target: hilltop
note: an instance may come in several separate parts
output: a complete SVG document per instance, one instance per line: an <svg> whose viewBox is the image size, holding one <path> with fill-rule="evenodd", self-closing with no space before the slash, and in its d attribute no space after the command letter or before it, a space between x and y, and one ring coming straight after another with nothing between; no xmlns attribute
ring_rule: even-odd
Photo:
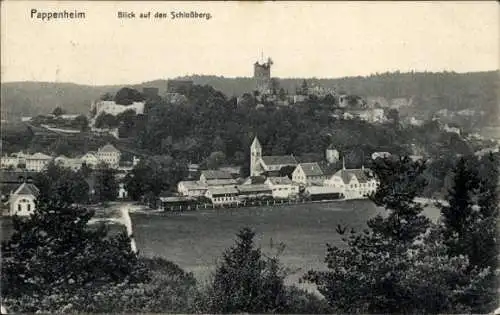
<svg viewBox="0 0 500 315"><path fill-rule="evenodd" d="M434 73L426 72L402 73L398 72L378 74L364 77L349 77L330 79L306 78L310 84L318 84L326 88L335 88L337 92L358 95L362 97L383 97L387 99L391 99L403 97L412 98L414 106L423 111L444 109L455 110L460 110L468 108L486 111L488 120L483 123L493 125L498 124L500 95L496 94L500 91L499 71L465 73L445 72ZM56 106L60 106L68 112L86 114L89 109L90 103L105 92L116 93L123 85L94 86L65 83L29 82L13 82L3 83L1 87L1 100L2 118L17 118L21 116L29 116L52 111ZM254 79L247 77L227 78L219 76L201 75L179 77L181 79L192 79L196 85L209 85L229 96L238 96L246 92L252 91L254 87ZM158 87L160 94L164 94L166 90L167 80L155 80L128 86L139 90L145 87ZM295 93L295 88L301 84L304 78L279 78L280 86L291 93Z"/></svg>

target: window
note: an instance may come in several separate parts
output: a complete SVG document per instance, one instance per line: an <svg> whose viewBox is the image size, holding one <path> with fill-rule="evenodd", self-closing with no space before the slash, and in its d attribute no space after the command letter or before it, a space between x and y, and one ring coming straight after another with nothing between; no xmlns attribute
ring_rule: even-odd
<svg viewBox="0 0 500 315"><path fill-rule="evenodd" d="M21 204L18 204L18 211L22 211L22 207Z"/></svg>
<svg viewBox="0 0 500 315"><path fill-rule="evenodd" d="M28 212L31 211L31 204L28 204L27 206L27 210Z"/></svg>

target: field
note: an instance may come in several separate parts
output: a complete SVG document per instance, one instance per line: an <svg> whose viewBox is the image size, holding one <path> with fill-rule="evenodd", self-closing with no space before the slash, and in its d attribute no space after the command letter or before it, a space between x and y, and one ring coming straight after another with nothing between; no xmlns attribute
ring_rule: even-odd
<svg viewBox="0 0 500 315"><path fill-rule="evenodd" d="M335 228L338 224L347 225L349 229L362 230L366 225L366 220L380 211L369 201L344 201L340 202L304 204L287 206L214 210L207 210L174 214L159 214L133 213L132 218L137 245L142 254L148 256L161 256L178 264L187 270L192 271L199 280L205 281L214 269L217 260L226 248L233 245L237 231L246 226L256 230L258 244L267 255L277 252L277 243L282 242L286 245L285 249L280 255L280 260L290 271L289 281L294 282L310 268L319 269L324 268L324 259L326 251L326 244L341 245L341 236L336 233ZM428 209L426 214L435 219L437 215L436 209Z"/></svg>
<svg viewBox="0 0 500 315"><path fill-rule="evenodd" d="M278 243L283 242L286 247L279 257L281 261L289 270L290 274L287 280L294 283L308 270L325 268L324 261L327 243L334 245L342 245L341 238L335 231L337 224L347 225L349 229L362 230L366 225L367 219L382 211L369 201L343 201L327 203L302 204L270 207L227 209L177 213L145 212L131 213L134 234L140 254L147 256L161 256L178 264L183 268L193 273L202 282L206 281L215 267L217 260L226 248L234 244L235 236L239 229L248 226L256 231L257 242L265 254L277 253ZM2 220L3 238L7 237L10 220ZM435 220L438 213L435 208L428 208L425 213Z"/></svg>

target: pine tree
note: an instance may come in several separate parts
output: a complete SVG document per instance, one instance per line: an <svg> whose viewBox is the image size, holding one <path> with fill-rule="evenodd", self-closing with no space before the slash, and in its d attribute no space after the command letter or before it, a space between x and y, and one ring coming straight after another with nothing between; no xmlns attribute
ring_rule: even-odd
<svg viewBox="0 0 500 315"><path fill-rule="evenodd" d="M235 245L226 251L223 256L222 261L217 267L210 292L211 312L222 313L236 313L240 312L259 313L280 312L285 306L285 292L284 279L277 259L266 259L262 257L261 249L255 247L253 240L256 233L247 228L243 228L237 235L238 238Z"/></svg>
<svg viewBox="0 0 500 315"><path fill-rule="evenodd" d="M327 246L326 263L329 271L311 271L305 275L304 279L315 284L336 312L347 313L432 313L469 312L471 307L466 298L473 296L477 298L483 287L485 274L480 271L469 269L468 258L461 256L449 257L442 235L439 231L422 213L422 205L415 202L414 198L423 192L425 181L421 178L425 165L419 162L411 162L407 157L399 160L379 160L373 167L380 181L380 187L372 198L376 204L385 208L387 212L386 216L379 215L368 221L368 229L359 234L352 234L344 239L346 247Z"/></svg>
<svg viewBox="0 0 500 315"><path fill-rule="evenodd" d="M453 185L449 190L447 198L448 205L440 204L442 216L442 232L448 252L451 257L464 256L470 260L469 272L477 270L486 274L485 280L482 287L475 296L468 296L464 303L469 304L474 312L488 312L495 307L497 282L494 273L497 268L498 246L496 240L498 212L498 187L499 165L497 157L490 155L479 160L473 156L460 158L454 168Z"/></svg>

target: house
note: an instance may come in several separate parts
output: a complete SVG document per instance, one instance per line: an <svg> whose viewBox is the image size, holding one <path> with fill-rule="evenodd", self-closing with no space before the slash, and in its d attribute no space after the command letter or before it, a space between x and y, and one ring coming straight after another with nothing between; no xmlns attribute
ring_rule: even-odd
<svg viewBox="0 0 500 315"><path fill-rule="evenodd" d="M302 163L298 164L292 174L292 181L296 183L304 184L311 184L312 182L316 182L325 180L326 178L319 164L315 162L313 163Z"/></svg>
<svg viewBox="0 0 500 315"><path fill-rule="evenodd" d="M272 195L274 199L286 199L291 198L298 195L299 191L299 185L294 185L290 178L286 177L268 177L264 183L269 186L272 191Z"/></svg>
<svg viewBox="0 0 500 315"><path fill-rule="evenodd" d="M271 197L273 196L272 191L272 190L268 185L264 184L252 184L250 185L240 185L236 187L238 191L239 198L242 200L249 199L255 199L260 198Z"/></svg>
<svg viewBox="0 0 500 315"><path fill-rule="evenodd" d="M95 117L99 116L102 113L110 114L115 116L126 111L133 110L136 114L136 115L144 113L145 102L134 102L129 105L123 105L117 104L113 101L102 101L102 100L93 103L91 107L91 111L95 110Z"/></svg>
<svg viewBox="0 0 500 315"><path fill-rule="evenodd" d="M119 182L118 197L120 199L124 199L128 198L128 192L125 188L125 186L123 182L121 182L120 184Z"/></svg>
<svg viewBox="0 0 500 315"><path fill-rule="evenodd" d="M233 186L237 184L237 182L229 172L218 170L205 170L201 172L199 183L209 186Z"/></svg>
<svg viewBox="0 0 500 315"><path fill-rule="evenodd" d="M18 160L17 156L11 156L5 155L0 158L0 164L1 168L17 168L18 164Z"/></svg>
<svg viewBox="0 0 500 315"><path fill-rule="evenodd" d="M88 167L93 168L98 165L100 161L97 156L96 153L91 151L92 152L88 152L80 158L82 162L82 164L86 164Z"/></svg>
<svg viewBox="0 0 500 315"><path fill-rule="evenodd" d="M31 183L36 174L35 172L19 171L14 171L2 170L0 173L0 182L1 202L7 202L11 194L22 184L26 182Z"/></svg>
<svg viewBox="0 0 500 315"><path fill-rule="evenodd" d="M376 191L379 183L372 171L363 167L360 169L346 169L344 164L343 168L334 174L328 179L324 181L324 185L332 187L336 189L343 194L346 199L360 199L367 198L368 195Z"/></svg>
<svg viewBox="0 0 500 315"><path fill-rule="evenodd" d="M205 193L205 197L211 200L212 203L218 205L224 205L239 204L238 191L235 187L209 187Z"/></svg>
<svg viewBox="0 0 500 315"><path fill-rule="evenodd" d="M383 158L381 159L387 158L391 156L391 153L387 152L373 152L371 156L372 160L376 160L378 158Z"/></svg>
<svg viewBox="0 0 500 315"><path fill-rule="evenodd" d="M260 175L265 172L274 171L278 171L284 167L291 166L295 167L298 163L293 155L273 156L262 156L262 147L257 137L255 137L250 148L250 176L256 176Z"/></svg>
<svg viewBox="0 0 500 315"><path fill-rule="evenodd" d="M34 171L39 172L43 170L49 163L52 159L52 157L42 153L41 153L36 152L38 153L36 153L32 155L28 155L25 157L26 169L30 171Z"/></svg>
<svg viewBox="0 0 500 315"><path fill-rule="evenodd" d="M199 197L204 196L208 188L208 185L201 183L197 181L180 181L177 185L177 189L178 193L182 196Z"/></svg>
<svg viewBox="0 0 500 315"><path fill-rule="evenodd" d="M79 158L69 158L63 155L61 155L54 159L54 162L59 165L63 167L68 168L75 171L79 170L82 166L82 160Z"/></svg>
<svg viewBox="0 0 500 315"><path fill-rule="evenodd" d="M264 184L266 181L266 176L260 175L258 176L250 176L243 180L241 184L244 185L260 184Z"/></svg>
<svg viewBox="0 0 500 315"><path fill-rule="evenodd" d="M10 196L9 201L10 215L24 216L28 216L35 212L36 200L39 194L39 190L36 186L30 183L22 183Z"/></svg>
<svg viewBox="0 0 500 315"><path fill-rule="evenodd" d="M99 160L100 161L105 163L112 168L118 168L120 159L121 157L121 152L114 147L113 145L108 143L104 146L98 149L96 156Z"/></svg>

